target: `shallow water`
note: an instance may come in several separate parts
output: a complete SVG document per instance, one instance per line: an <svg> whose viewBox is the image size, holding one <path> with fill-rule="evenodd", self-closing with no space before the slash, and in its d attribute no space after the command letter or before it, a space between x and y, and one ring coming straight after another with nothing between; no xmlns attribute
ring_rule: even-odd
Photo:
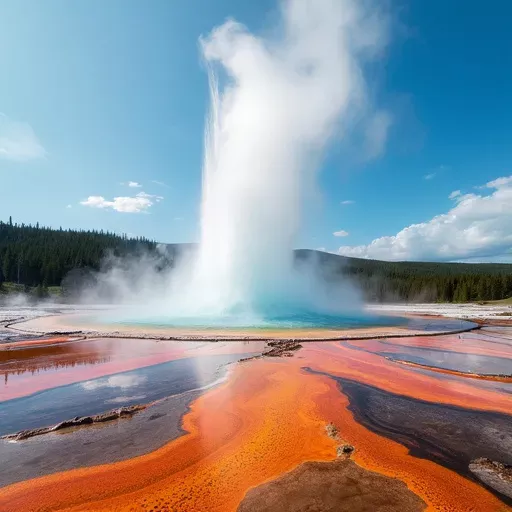
<svg viewBox="0 0 512 512"><path fill-rule="evenodd" d="M240 359L240 356L227 354L183 359L155 365L148 367L54 388L27 396L0 403L0 435L16 432L23 429L32 429L52 425L77 416L94 415L123 406L149 403L162 398L209 386L224 375L226 365Z"/></svg>
<svg viewBox="0 0 512 512"><path fill-rule="evenodd" d="M175 341L161 341L142 339L98 338L73 341L40 345L13 344L9 350L0 350L0 400L7 400L24 396L51 388L88 380L158 364L178 359L219 354L238 354L241 358L249 354L260 353L264 346L263 342L219 343Z"/></svg>
<svg viewBox="0 0 512 512"><path fill-rule="evenodd" d="M380 352L380 354L392 360L410 362L426 366L461 372L483 375L502 375L509 374L512 370L512 366L509 359L471 354L466 354L450 352L444 352L437 350L431 350L415 348L409 348L403 352Z"/></svg>

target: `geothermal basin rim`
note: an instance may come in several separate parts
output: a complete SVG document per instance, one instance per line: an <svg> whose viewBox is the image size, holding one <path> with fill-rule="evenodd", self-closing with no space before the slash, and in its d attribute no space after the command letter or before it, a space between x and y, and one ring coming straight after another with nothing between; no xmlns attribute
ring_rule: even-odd
<svg viewBox="0 0 512 512"><path fill-rule="evenodd" d="M20 318L5 325L7 330L22 334L43 336L48 335L79 335L86 338L121 338L211 342L226 341L326 341L366 339L375 339L393 337L434 336L461 333L479 329L480 325L465 319L450 318L443 319L426 315L407 315L408 319L425 320L426 327L434 323L440 323L439 329L411 329L406 326L369 326L346 328L268 328L209 328L179 327L117 326L109 328L92 324L92 328L83 329L83 324L72 322L76 317L80 317L83 313L49 315L30 318ZM446 323L453 322L453 328L448 328Z"/></svg>

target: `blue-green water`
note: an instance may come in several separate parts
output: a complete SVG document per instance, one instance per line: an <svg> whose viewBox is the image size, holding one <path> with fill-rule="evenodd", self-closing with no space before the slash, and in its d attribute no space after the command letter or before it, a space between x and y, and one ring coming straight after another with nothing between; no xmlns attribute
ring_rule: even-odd
<svg viewBox="0 0 512 512"><path fill-rule="evenodd" d="M242 314L235 312L217 315L181 316L154 314L138 309L131 309L112 312L95 318L95 322L115 325L158 328L181 327L205 329L238 329L242 328L265 329L299 329L326 328L345 329L375 326L394 326L407 324L408 320L404 318L360 313L342 315L319 313L307 311L267 311L263 314L246 313Z"/></svg>
<svg viewBox="0 0 512 512"><path fill-rule="evenodd" d="M137 307L131 307L105 311L101 314L82 316L80 320L81 324L86 325L91 324L98 325L141 328L188 328L206 330L214 330L253 329L270 330L283 329L355 329L369 327L401 327L416 331L433 332L444 332L465 330L474 327L473 323L466 321L444 318L403 317L387 315L376 315L364 312L359 312L343 314L329 314L316 312L296 310L268 310L263 314L232 312L224 314L210 315L168 315L157 311L153 312Z"/></svg>

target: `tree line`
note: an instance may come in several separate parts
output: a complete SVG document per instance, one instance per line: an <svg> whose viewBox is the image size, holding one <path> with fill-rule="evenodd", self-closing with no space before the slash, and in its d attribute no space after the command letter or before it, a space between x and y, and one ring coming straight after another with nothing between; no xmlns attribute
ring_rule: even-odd
<svg viewBox="0 0 512 512"><path fill-rule="evenodd" d="M512 297L512 264L482 264L415 262L389 262L342 257L338 255L308 250L297 250L294 255L298 261L307 260L314 261L328 280L344 279L352 281L363 293L366 300L373 302L460 302L498 300ZM37 288L42 296L48 287L75 282L71 277L98 270L109 253L118 257L135 254L139 251L155 251L158 243L143 237L136 238L102 231L89 231L54 229L35 225L15 224L10 217L7 223L0 221L0 288L4 282L16 283L21 286ZM164 268L172 264L181 252L188 254L191 244L167 245L167 256L162 259Z"/></svg>
<svg viewBox="0 0 512 512"><path fill-rule="evenodd" d="M365 299L370 302L464 302L498 300L512 297L512 264L486 263L394 262L389 262L345 257L328 253L300 249L296 253L299 260L315 258L327 279L343 278L352 281L363 293Z"/></svg>
<svg viewBox="0 0 512 512"><path fill-rule="evenodd" d="M53 229L36 225L15 224L10 217L7 223L0 221L0 282L10 282L32 287L43 286L41 287L60 286L64 278L71 270L85 268L98 270L104 257L109 253L119 256L133 253L142 247L148 250L154 250L157 244L143 237L135 238L102 231L88 231Z"/></svg>

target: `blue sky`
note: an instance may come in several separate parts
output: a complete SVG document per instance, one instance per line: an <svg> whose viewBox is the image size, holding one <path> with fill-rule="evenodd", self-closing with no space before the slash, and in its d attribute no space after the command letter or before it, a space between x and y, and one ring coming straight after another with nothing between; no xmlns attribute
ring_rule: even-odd
<svg viewBox="0 0 512 512"><path fill-rule="evenodd" d="M232 16L256 33L267 28L278 14L276 1L154 0L147 2L128 0L69 2L65 0L4 0L0 7L0 218L67 228L94 228L145 236L166 242L197 241L198 228L204 120L208 104L207 79L197 39ZM380 155L369 160L362 149L333 141L318 173L319 198L306 210L297 246L338 251L345 254L386 259L487 260L511 261L512 235L512 180L505 179L512 175L512 65L511 4L505 0L476 1L448 0L391 1L391 42L380 65L373 72L369 83L371 95L392 117ZM92 196L104 197L103 208L80 204ZM113 200L127 196L131 201Z"/></svg>

